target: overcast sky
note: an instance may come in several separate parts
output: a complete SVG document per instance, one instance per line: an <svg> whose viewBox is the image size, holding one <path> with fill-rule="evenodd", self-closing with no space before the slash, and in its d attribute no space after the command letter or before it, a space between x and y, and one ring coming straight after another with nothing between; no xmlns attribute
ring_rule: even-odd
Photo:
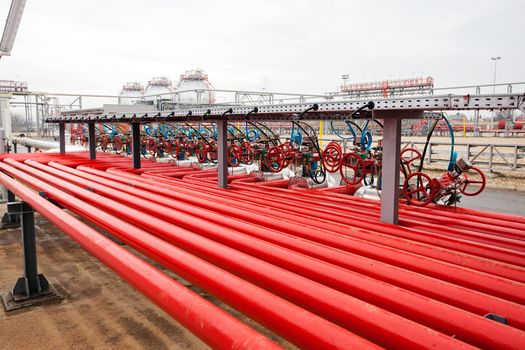
<svg viewBox="0 0 525 350"><path fill-rule="evenodd" d="M31 90L61 92L118 93L123 83L135 80L145 83L151 76L166 75L175 81L185 70L201 67L207 72L216 88L320 93L336 90L341 82L341 74L348 73L352 82L424 75L434 76L437 86L489 83L493 78L492 56L504 57L498 64L498 82L525 81L525 0L475 1L406 1L384 0L369 1L333 0L316 1L304 0L291 1L279 0L240 1L112 0L28 0L11 56L0 59L0 79L18 79L28 81ZM0 0L0 18L6 19L11 0Z"/></svg>

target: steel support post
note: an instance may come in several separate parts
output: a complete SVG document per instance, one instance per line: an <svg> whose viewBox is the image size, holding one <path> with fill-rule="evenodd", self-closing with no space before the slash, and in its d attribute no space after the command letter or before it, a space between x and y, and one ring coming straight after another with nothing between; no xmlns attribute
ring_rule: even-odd
<svg viewBox="0 0 525 350"><path fill-rule="evenodd" d="M18 278L13 289L8 293L2 295L2 297L6 311L8 311L34 305L37 305L54 300L64 298L49 283L43 274L38 274L37 265L34 212L31 206L24 202L9 202L7 205L8 214L18 216L21 223L22 242L24 265L24 272L22 277Z"/></svg>
<svg viewBox="0 0 525 350"><path fill-rule="evenodd" d="M15 214L11 214L7 211L5 212L3 216L0 224L0 228L5 229L3 228L8 228L19 227L20 223L19 216ZM7 191L7 200L8 203L15 202L16 200L14 193L8 190ZM4 201L6 198L3 198Z"/></svg>
<svg viewBox="0 0 525 350"><path fill-rule="evenodd" d="M218 186L221 188L228 188L228 174L227 151L227 121L221 120L217 122L217 134L218 164Z"/></svg>
<svg viewBox="0 0 525 350"><path fill-rule="evenodd" d="M401 131L401 118L385 118L384 123L383 148L384 150L382 164L382 181L381 204L381 221L387 223L398 224L399 200L400 159Z"/></svg>
<svg viewBox="0 0 525 350"><path fill-rule="evenodd" d="M88 139L89 155L89 159L91 160L95 160L96 158L96 142L95 127L95 123L88 123Z"/></svg>
<svg viewBox="0 0 525 350"><path fill-rule="evenodd" d="M131 124L132 138L132 149L133 169L137 169L141 168L141 151L140 130L140 123L133 123Z"/></svg>
<svg viewBox="0 0 525 350"><path fill-rule="evenodd" d="M65 123L61 122L63 123L59 123L59 149L61 154L65 154Z"/></svg>
<svg viewBox="0 0 525 350"><path fill-rule="evenodd" d="M24 275L18 279L12 291L13 298L18 301L49 293L49 284L43 275L37 273L36 244L35 236L34 215L33 209L26 202L10 202L8 205L8 214L20 215L21 221L22 240L24 261Z"/></svg>
<svg viewBox="0 0 525 350"><path fill-rule="evenodd" d="M13 147L15 155L17 152L17 143L13 142Z"/></svg>
<svg viewBox="0 0 525 350"><path fill-rule="evenodd" d="M26 146L27 150L27 153L31 153L32 147L30 146Z"/></svg>

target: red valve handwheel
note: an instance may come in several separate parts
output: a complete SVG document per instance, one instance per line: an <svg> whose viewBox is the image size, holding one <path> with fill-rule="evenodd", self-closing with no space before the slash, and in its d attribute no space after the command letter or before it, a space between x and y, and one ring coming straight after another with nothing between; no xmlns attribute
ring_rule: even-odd
<svg viewBox="0 0 525 350"><path fill-rule="evenodd" d="M339 169L341 177L343 181L350 185L355 185L361 182L364 177L365 173L365 165L363 160L359 154L355 153L346 153L341 160Z"/></svg>
<svg viewBox="0 0 525 350"><path fill-rule="evenodd" d="M289 141L283 143L278 146L281 150L283 155L283 161L282 168L289 166L292 161L295 157L296 153Z"/></svg>
<svg viewBox="0 0 525 350"><path fill-rule="evenodd" d="M425 206L432 202L436 192L435 187L433 181L430 176L425 173L419 172L414 172L407 176L404 182L403 189L404 195L409 204L417 206Z"/></svg>
<svg viewBox="0 0 525 350"><path fill-rule="evenodd" d="M249 142L246 141L242 143L241 148L241 162L245 164L252 164L254 159L254 151Z"/></svg>
<svg viewBox="0 0 525 350"><path fill-rule="evenodd" d="M267 154L266 160L266 164L269 170L272 172L276 173L281 171L284 167L285 159L284 154L281 147L277 146L273 146L275 147L270 148Z"/></svg>
<svg viewBox="0 0 525 350"><path fill-rule="evenodd" d="M180 148L179 143L177 140L173 139L174 140L170 140L168 143L167 153L172 157L177 159L180 152Z"/></svg>
<svg viewBox="0 0 525 350"><path fill-rule="evenodd" d="M109 143L109 139L108 135L104 134L101 135L100 146L103 151L106 151L107 148Z"/></svg>
<svg viewBox="0 0 525 350"><path fill-rule="evenodd" d="M328 172L334 173L338 171L341 166L342 152L341 146L336 142L331 141L327 146L322 153L322 161L325 168Z"/></svg>
<svg viewBox="0 0 525 350"><path fill-rule="evenodd" d="M411 174L412 172L412 167L411 169L412 163L413 163L417 161L420 162L422 155L419 150L418 150L414 148L406 148L401 152L400 157L402 162L405 166L407 170L407 174Z"/></svg>
<svg viewBox="0 0 525 350"><path fill-rule="evenodd" d="M469 196L473 196L477 195L483 191L485 187L486 183L486 179L484 174L479 168L475 167L471 167L468 172L463 173L464 178L463 183L460 188L460 192L464 195ZM478 189L476 185L472 184L476 184L480 187Z"/></svg>
<svg viewBox="0 0 525 350"><path fill-rule="evenodd" d="M206 161L208 153L207 146L205 142L203 141L199 141L196 146L195 151L195 153L197 157L199 163L203 163Z"/></svg>
<svg viewBox="0 0 525 350"><path fill-rule="evenodd" d="M114 138L113 143L113 150L118 153L122 151L123 145L122 137L118 135Z"/></svg>
<svg viewBox="0 0 525 350"><path fill-rule="evenodd" d="M208 157L211 162L215 162L217 159L217 149L216 144L214 140L211 140L208 147Z"/></svg>
<svg viewBox="0 0 525 350"><path fill-rule="evenodd" d="M228 145L227 154L227 159L229 166L234 167L236 167L240 165L241 159L241 149L242 148L237 145L233 144L229 146Z"/></svg>
<svg viewBox="0 0 525 350"><path fill-rule="evenodd" d="M156 140L152 138L150 138L147 143L146 148L147 146L147 150L150 154L150 155L154 156L157 154L157 150L158 146Z"/></svg>

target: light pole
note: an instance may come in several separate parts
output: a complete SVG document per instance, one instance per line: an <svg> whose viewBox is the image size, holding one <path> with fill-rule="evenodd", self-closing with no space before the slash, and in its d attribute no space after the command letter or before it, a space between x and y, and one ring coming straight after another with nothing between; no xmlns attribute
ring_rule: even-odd
<svg viewBox="0 0 525 350"><path fill-rule="evenodd" d="M503 59L499 56L495 57L491 57L491 60L494 61L494 69L493 90L493 94L495 94L496 83L497 71L497 61ZM490 128L493 129L494 125L494 117L495 111L493 111L491 115L491 121Z"/></svg>

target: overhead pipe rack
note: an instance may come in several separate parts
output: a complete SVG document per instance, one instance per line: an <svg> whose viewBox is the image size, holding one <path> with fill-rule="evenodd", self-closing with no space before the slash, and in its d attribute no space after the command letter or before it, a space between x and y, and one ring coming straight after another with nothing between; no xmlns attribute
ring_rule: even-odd
<svg viewBox="0 0 525 350"><path fill-rule="evenodd" d="M250 120L263 121L312 120L344 120L350 118L372 118L384 120L384 137L383 142L384 152L382 173L383 179L381 206L381 222L398 224L399 182L399 163L401 136L401 119L420 119L434 115L425 113L449 110L505 110L523 108L525 101L525 94L507 94L416 96L372 100L373 110L363 109L370 103L361 100L351 101L337 101L266 105L256 107L250 106L242 106L181 109L158 112L142 112L110 114L84 115L73 114L45 119L49 123L59 123L60 152L65 154L65 123L88 123L90 159L96 159L95 130L95 123L130 123L132 127L132 155L134 168L140 168L140 124L155 122L194 122L213 121L218 123L218 185L222 188L227 188L228 167L226 154L227 138L227 122L233 122Z"/></svg>

